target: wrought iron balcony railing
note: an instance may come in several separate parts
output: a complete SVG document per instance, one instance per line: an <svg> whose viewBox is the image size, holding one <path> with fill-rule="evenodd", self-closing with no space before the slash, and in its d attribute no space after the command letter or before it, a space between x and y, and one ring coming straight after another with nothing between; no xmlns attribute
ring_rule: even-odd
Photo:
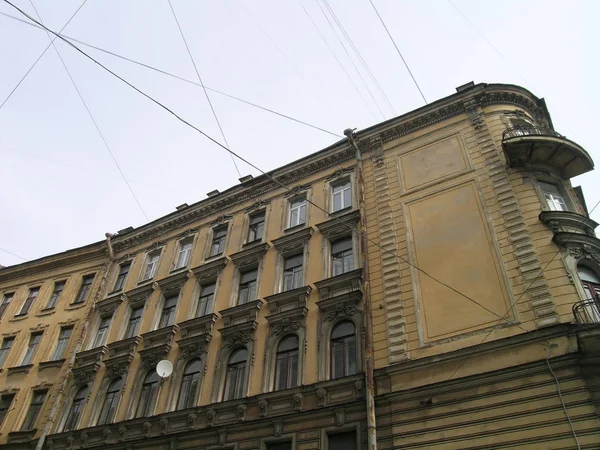
<svg viewBox="0 0 600 450"><path fill-rule="evenodd" d="M551 129L547 127L532 126L530 127L515 127L506 129L503 133L503 140L515 137L530 136L548 136L553 137L564 138L565 137Z"/></svg>
<svg viewBox="0 0 600 450"><path fill-rule="evenodd" d="M592 298L593 299L588 299L578 302L573 305L573 313L577 323L582 324L596 324L600 323L600 304L597 300Z"/></svg>

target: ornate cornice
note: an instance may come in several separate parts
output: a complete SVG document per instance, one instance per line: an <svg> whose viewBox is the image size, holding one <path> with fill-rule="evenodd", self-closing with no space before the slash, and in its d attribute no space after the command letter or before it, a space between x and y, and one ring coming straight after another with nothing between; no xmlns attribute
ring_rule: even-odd
<svg viewBox="0 0 600 450"><path fill-rule="evenodd" d="M206 315L190 319L180 323L179 324L180 331L183 338L185 338L203 335L210 334L212 333L213 327L218 317L216 314L208 314Z"/></svg>
<svg viewBox="0 0 600 450"><path fill-rule="evenodd" d="M240 305L239 305L220 311L219 312L223 320L224 328L230 327L243 321L248 322L255 322L258 316L258 312L264 303L260 300L256 300Z"/></svg>
<svg viewBox="0 0 600 450"><path fill-rule="evenodd" d="M295 253L303 251L304 247L313 235L314 231L313 227L307 227L285 235L272 241L273 244L279 253L285 256Z"/></svg>
<svg viewBox="0 0 600 450"><path fill-rule="evenodd" d="M113 313L118 307L126 298L124 294L120 293L110 296L103 300L102 300L96 304L96 309L100 314L104 314Z"/></svg>
<svg viewBox="0 0 600 450"><path fill-rule="evenodd" d="M163 294L168 295L180 291L183 286L193 273L189 270L185 270L174 274L157 282L158 285Z"/></svg>
<svg viewBox="0 0 600 450"><path fill-rule="evenodd" d="M142 339L139 335L134 337L114 342L107 345L108 351L107 356L104 360L104 363L110 372L110 367L114 367L117 372L121 373L122 368L127 368L129 364L133 359L135 351Z"/></svg>
<svg viewBox="0 0 600 450"><path fill-rule="evenodd" d="M129 291L124 294L128 300L131 306L140 306L144 304L158 286L157 282L150 282L139 287Z"/></svg>
<svg viewBox="0 0 600 450"><path fill-rule="evenodd" d="M220 274L226 266L230 260L226 257L221 257L201 265L195 268L191 269L193 273L201 284L204 283L215 282Z"/></svg>
<svg viewBox="0 0 600 450"><path fill-rule="evenodd" d="M337 215L328 221L322 222L316 225L320 232L331 241L345 236L352 235L352 230L355 229L360 220L360 214L358 210L354 210L341 215Z"/></svg>
<svg viewBox="0 0 600 450"><path fill-rule="evenodd" d="M540 221L549 227L555 232L579 232L595 238L594 230L598 225L598 223L587 217L576 213L565 211L542 211L539 216Z"/></svg>
<svg viewBox="0 0 600 450"><path fill-rule="evenodd" d="M277 314L285 310L301 307L305 307L308 303L308 299L312 291L312 286L304 286L299 288L282 292L280 293L265 297L269 310L272 315Z"/></svg>
<svg viewBox="0 0 600 450"><path fill-rule="evenodd" d="M268 250L271 246L267 243L260 243L249 246L243 250L233 254L230 257L233 263L240 268L258 265L263 256Z"/></svg>
<svg viewBox="0 0 600 450"><path fill-rule="evenodd" d="M357 269L340 275L316 282L315 285L319 291L321 299L328 299L341 293L358 291L362 291L362 269Z"/></svg>

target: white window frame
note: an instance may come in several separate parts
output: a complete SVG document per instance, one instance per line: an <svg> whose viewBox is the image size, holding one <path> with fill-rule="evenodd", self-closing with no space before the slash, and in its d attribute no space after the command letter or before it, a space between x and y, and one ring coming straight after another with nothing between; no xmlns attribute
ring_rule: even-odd
<svg viewBox="0 0 600 450"><path fill-rule="evenodd" d="M177 249L175 253L175 257L172 266L172 271L183 269L189 266L194 246L195 236L188 236L177 241ZM184 263L180 265L181 256L185 251ZM189 244L189 248L184 250L184 246Z"/></svg>
<svg viewBox="0 0 600 450"><path fill-rule="evenodd" d="M154 279L158 271L158 265L159 267L162 251L162 249L158 249L147 253L145 260L139 283L144 282ZM149 265L152 264L152 268L148 277L146 275ZM156 260L154 262L152 258L156 256Z"/></svg>
<svg viewBox="0 0 600 450"><path fill-rule="evenodd" d="M308 209L308 204L307 197L306 193L290 198L288 201L287 208L287 227L288 229L302 226L307 224L308 219L307 215ZM297 215L298 219L297 223L292 224L292 212L297 210L298 214ZM293 207L294 202L300 201L298 200L303 200L302 204L296 207ZM302 223L300 220L302 208L304 208L304 220Z"/></svg>
<svg viewBox="0 0 600 450"><path fill-rule="evenodd" d="M570 211L570 207L566 197L560 185L543 180L538 180L538 184L547 208L552 211Z"/></svg>
<svg viewBox="0 0 600 450"><path fill-rule="evenodd" d="M330 211L331 213L335 213L351 209L353 206L353 187L352 178L349 176L341 178L335 180L330 183L330 202L331 200ZM339 194L341 195L341 206L338 210L334 209L335 201L335 196ZM350 204L346 205L344 202L344 192L349 190L350 194ZM335 191L336 187L342 186L347 184L347 187L336 193Z"/></svg>

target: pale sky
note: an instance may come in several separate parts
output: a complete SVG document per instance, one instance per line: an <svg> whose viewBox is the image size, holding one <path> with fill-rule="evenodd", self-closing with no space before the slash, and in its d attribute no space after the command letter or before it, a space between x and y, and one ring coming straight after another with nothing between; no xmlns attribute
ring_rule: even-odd
<svg viewBox="0 0 600 450"><path fill-rule="evenodd" d="M362 129L425 104L367 0L264 0L171 0L203 81L208 86L342 135L345 128ZM519 84L546 99L556 130L584 147L599 164L600 155L595 134L600 123L600 93L598 56L600 1L507 0L502 1L452 0L469 22L446 0L373 0L429 102L454 93L456 87L470 81ZM12 265L104 239L104 234L147 222L90 119L54 49L50 48L0 111L0 265ZM178 204L198 202L214 189L223 190L237 183L239 177L228 154L61 42L56 45L149 220L171 213ZM88 0L62 34L197 82L197 77L166 0ZM265 171L270 170L324 148L339 138L211 92L209 94L231 148ZM82 49L219 141L223 141L201 88L81 45ZM0 15L0 105L48 44L48 36L40 30ZM46 25L58 32L84 0L32 0ZM360 78L320 8L329 13L329 5L366 62L396 113L394 114L348 44L344 42L364 81ZM582 185L589 209L600 200L599 176L592 172L571 180L574 186ZM34 17L31 0L11 0ZM21 17L18 11L0 0L0 12ZM242 175L259 173L239 161ZM600 206L591 217L600 222ZM366 83L383 114L378 111Z"/></svg>

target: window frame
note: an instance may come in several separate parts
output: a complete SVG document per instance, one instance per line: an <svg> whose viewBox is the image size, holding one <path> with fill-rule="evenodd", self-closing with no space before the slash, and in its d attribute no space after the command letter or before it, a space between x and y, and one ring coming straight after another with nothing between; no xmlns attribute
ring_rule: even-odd
<svg viewBox="0 0 600 450"><path fill-rule="evenodd" d="M176 271L184 269L189 267L192 258L192 254L194 249L195 239L195 235L191 236L188 236L177 240L175 253L174 258L172 265L172 271ZM184 264L179 265L180 258L183 251L183 246L189 244L189 248L186 255Z"/></svg>
<svg viewBox="0 0 600 450"><path fill-rule="evenodd" d="M236 291L236 297L235 306L246 304L258 299L258 295L259 267L246 267L238 269L238 277ZM248 287L246 296L246 300L242 303L239 301L242 297L242 289L246 289L245 287L243 288L242 285L248 284L254 282L253 290L254 288L254 294L251 298L250 293L252 292ZM255 276L254 280L244 282L244 276L251 272L255 272Z"/></svg>
<svg viewBox="0 0 600 450"><path fill-rule="evenodd" d="M27 296L21 305L21 307L15 317L20 317L28 315L31 311L34 304L40 294L41 286L34 286L28 288ZM35 291L35 295L31 295L34 293Z"/></svg>
<svg viewBox="0 0 600 450"><path fill-rule="evenodd" d="M3 424L7 417L9 412L11 411L11 407L16 397L16 392L9 392L0 394L0 430ZM10 397L10 400L7 404L4 400ZM4 407L2 406L4 403Z"/></svg>
<svg viewBox="0 0 600 450"><path fill-rule="evenodd" d="M208 244L207 255L205 259L216 258L222 256L226 253L229 234L229 222L211 227L210 232L210 239L208 240ZM219 247L220 251L213 253L213 249L217 240L217 233L221 233L219 232L224 232L223 236L218 237L219 241Z"/></svg>
<svg viewBox="0 0 600 450"><path fill-rule="evenodd" d="M202 283L197 286L199 286L197 291L196 300L193 311L194 311L192 318L204 317L205 316L213 313L215 308L215 304L217 289L217 281L216 281ZM202 299L210 296L212 298L204 303L204 314L199 314L202 304ZM203 293L206 288L212 286L212 293L204 294ZM210 312L208 306L208 305L210 305Z"/></svg>
<svg viewBox="0 0 600 450"><path fill-rule="evenodd" d="M20 362L19 366L24 366L32 364L39 349L40 344L42 340L44 334L43 330L38 332L32 332L30 333L28 342ZM29 353L32 345L32 341L33 341L35 337L39 337L39 341L35 345L34 349ZM27 362L25 361L27 357Z"/></svg>
<svg viewBox="0 0 600 450"><path fill-rule="evenodd" d="M355 375L359 372L357 334L356 324L350 320L338 320L332 327L329 333L329 380L337 379ZM334 341L342 344L343 360L343 374L334 374L334 372L336 365L334 361L335 356L334 351ZM353 333L334 338L333 335L337 328L344 324L351 324L353 328ZM349 365L350 357L349 359L350 352L347 341L352 339L354 347L353 355L354 357L354 372L350 374Z"/></svg>
<svg viewBox="0 0 600 450"><path fill-rule="evenodd" d="M115 279L113 284L113 288L111 292L112 293L120 292L124 290L133 266L133 260L122 261L118 266L118 270L116 273ZM127 267L128 269L124 276L122 278L122 272L124 267ZM122 279L122 282L119 281Z"/></svg>
<svg viewBox="0 0 600 450"><path fill-rule="evenodd" d="M135 408L133 412L133 418L149 417L152 416L156 408L160 392L161 385L159 376L153 368L152 370L147 371L142 383L140 384L140 388L135 400ZM141 414L140 408L144 395L145 386L151 384L147 380L152 377L156 377L156 381L151 382L154 386L151 391L152 395L145 404L143 414Z"/></svg>
<svg viewBox="0 0 600 450"><path fill-rule="evenodd" d="M286 216L286 225L285 229L293 229L305 226L308 222L308 193L304 192L287 199ZM297 223L292 223L292 212L297 209L298 211L298 218ZM298 206L294 207L294 202L303 203ZM303 221L301 221L302 212L302 208L304 208L303 215Z"/></svg>
<svg viewBox="0 0 600 450"><path fill-rule="evenodd" d="M0 321L14 300L15 292L8 292L3 294L2 301L0 304Z"/></svg>
<svg viewBox="0 0 600 450"><path fill-rule="evenodd" d="M0 358L0 368L2 368L4 364L8 361L8 358L14 346L16 340L16 336L15 335L9 336L4 337L0 343L0 356L5 355ZM10 342L10 344L6 349L5 344L5 343Z"/></svg>
<svg viewBox="0 0 600 450"><path fill-rule="evenodd" d="M201 384L202 372L202 358L192 358L186 362L180 379L178 383L177 397L175 405L175 409L178 410L186 409L196 407L198 402ZM185 377L189 377L191 381L189 383L191 387L187 388L187 393L189 396L184 401L182 406L182 397L184 385L187 381ZM198 371L187 373L188 367L197 362L198 364ZM195 383L195 387L193 387L194 381Z"/></svg>
<svg viewBox="0 0 600 450"><path fill-rule="evenodd" d="M343 236L329 242L330 248L330 276L332 277L345 274L352 271L356 269L356 259L355 244L353 236L349 235L350 236ZM351 250L352 262L352 267L346 270L345 268L347 255L342 255L342 272L338 273L335 273L335 266L336 268L335 260L335 256L341 253L343 254ZM351 248L334 253L334 246L343 241L349 241Z"/></svg>
<svg viewBox="0 0 600 450"><path fill-rule="evenodd" d="M329 196L330 206L329 208L330 214L335 214L351 210L354 206L354 188L352 176L348 175L349 176L344 176L331 181L329 184L329 190L330 194ZM341 200L339 209L335 209L335 197L336 193L335 190L337 187L346 185L347 183L347 187L341 190ZM346 200L344 193L345 191L349 191L349 204L347 205L345 204Z"/></svg>
<svg viewBox="0 0 600 450"><path fill-rule="evenodd" d="M68 350L69 345L74 329L73 324L68 326L64 326L60 327L59 332L56 343L54 347L50 361L58 361L64 359ZM61 341L66 341L59 356L56 352L60 349ZM69 333L66 339L65 338L61 338L63 331L67 331L67 329Z"/></svg>
<svg viewBox="0 0 600 450"><path fill-rule="evenodd" d="M96 277L96 273L90 273L82 275L80 284L76 295L71 305L80 305L85 304L89 297L92 291L93 285ZM90 280L90 284L86 284L86 280ZM83 289L86 287L87 285L87 289Z"/></svg>
<svg viewBox="0 0 600 450"><path fill-rule="evenodd" d="M35 429L35 425L39 417L41 412L43 411L44 405L48 396L48 390L44 389L42 390L33 390L29 399L29 405L26 411L22 422L20 426L19 431L31 431ZM36 395L42 395L43 393L43 397L40 402L35 403L36 409L35 413L32 418L30 416ZM30 422L28 427L24 426L29 422Z"/></svg>
<svg viewBox="0 0 600 450"><path fill-rule="evenodd" d="M60 428L62 432L74 431L77 430L81 421L91 390L89 385L85 385L81 386L78 386L74 396L70 401L68 409ZM77 409L74 409L76 405L75 402L77 402ZM81 393L83 394L79 397L77 396Z"/></svg>
<svg viewBox="0 0 600 450"><path fill-rule="evenodd" d="M59 301L63 295L67 283L67 279L59 280L54 281L53 288L50 296L43 310L48 310L55 309ZM62 287L57 295L57 287L62 284Z"/></svg>
<svg viewBox="0 0 600 450"><path fill-rule="evenodd" d="M282 255L282 264L281 283L279 292L283 292L296 289L304 286L306 260L304 248L303 251L299 253L286 255ZM300 265L286 267L287 263L296 258L300 259ZM287 281L291 278L291 285L287 286ZM292 276L288 277L288 275Z"/></svg>
<svg viewBox="0 0 600 450"><path fill-rule="evenodd" d="M162 295L161 301L158 309L158 314L156 322L154 329L159 329L167 327L172 325L177 322L177 314L181 292L182 291L173 291ZM169 313L168 318L164 324L163 321L165 317L165 311L169 308ZM167 302L174 302L174 304L170 306L167 306Z"/></svg>
<svg viewBox="0 0 600 450"><path fill-rule="evenodd" d="M249 361L250 353L247 347L241 346L233 348L229 353L226 362L223 375L223 380L221 392L221 398L223 402L241 399L247 397L249 366ZM231 362L232 356L239 351L246 351L245 359L241 361ZM231 381L235 381L234 387L234 391L237 385L240 392L234 392L230 399L227 395L227 390ZM229 380L230 367L236 366L236 375L234 380ZM240 370L238 367L243 365L243 371L240 376ZM235 395L239 393L239 397Z"/></svg>
<svg viewBox="0 0 600 450"><path fill-rule="evenodd" d="M91 349L100 347L106 344L114 316L114 312L110 314L101 314L98 316L98 320L96 328L96 333L94 333L90 348ZM108 326L106 327L106 331L102 336L102 343L98 343L100 335L100 330L102 330L102 325L105 320L108 320Z"/></svg>
<svg viewBox="0 0 600 450"><path fill-rule="evenodd" d="M123 339L128 339L140 335L140 331L144 312L145 308L145 305L129 305L129 312L124 330ZM136 332L130 335L128 333L131 322L135 318L138 319L137 323L135 327ZM140 316L134 317L134 312L140 310Z"/></svg>
<svg viewBox="0 0 600 450"><path fill-rule="evenodd" d="M144 262L138 283L144 283L152 280L156 277L162 256L162 252L163 248L161 248L150 251L146 253L145 257ZM147 278L146 276L149 267L152 262L152 268L149 274ZM153 257L157 257L155 261L153 261Z"/></svg>
<svg viewBox="0 0 600 450"><path fill-rule="evenodd" d="M301 364L300 353L300 339L298 335L294 333L289 333L282 336L279 340L275 349L274 362L273 387L272 391L277 391L296 388L300 385L300 380L299 373L301 369L300 362ZM282 381L278 378L279 373L279 364L281 360L280 357L281 354L285 354L286 375L284 387L280 387L278 381ZM294 337L296 341L296 349L280 350L283 341L289 337ZM293 365L290 360L290 354L295 353L295 363L296 367L294 372ZM295 377L295 383L291 383L290 377Z"/></svg>
<svg viewBox="0 0 600 450"><path fill-rule="evenodd" d="M244 245L249 244L260 242L264 242L266 237L266 233L267 215L266 209L260 209L262 210L255 211L247 215L247 224ZM258 217L262 217L262 222L257 222L262 225L257 228L261 230L260 237L255 237L259 234L253 228L253 220ZM254 232L254 237L252 240L250 235Z"/></svg>
<svg viewBox="0 0 600 450"><path fill-rule="evenodd" d="M123 376L117 378L113 378L109 383L103 396L102 406L101 407L96 421L96 425L107 425L113 423L121 401L124 382ZM112 410L112 415L106 414L105 420L103 420L103 414L107 406L108 396L114 394L111 399L111 404L112 406L116 397L116 404ZM117 390L111 391L111 387L117 382L121 383L120 384Z"/></svg>

